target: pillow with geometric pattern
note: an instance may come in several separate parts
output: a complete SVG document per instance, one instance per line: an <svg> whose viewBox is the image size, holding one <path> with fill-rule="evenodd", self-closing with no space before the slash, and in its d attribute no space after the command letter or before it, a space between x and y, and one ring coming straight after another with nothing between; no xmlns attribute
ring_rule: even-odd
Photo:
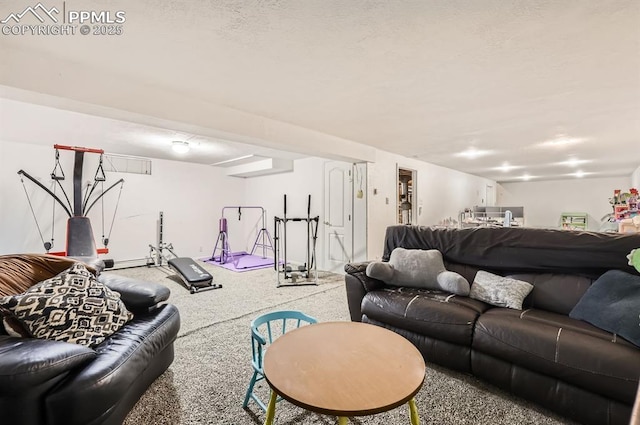
<svg viewBox="0 0 640 425"><path fill-rule="evenodd" d="M118 330L133 317L120 299L120 294L111 290L97 280L82 263L77 263L56 276L36 284L21 294L0 298L0 309L3 315L12 318L21 324L31 337L69 342L91 347L98 345L106 338Z"/></svg>

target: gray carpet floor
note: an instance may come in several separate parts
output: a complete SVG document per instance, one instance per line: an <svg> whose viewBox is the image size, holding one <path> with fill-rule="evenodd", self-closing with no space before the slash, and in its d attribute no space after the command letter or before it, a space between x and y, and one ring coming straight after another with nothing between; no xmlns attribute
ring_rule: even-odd
<svg viewBox="0 0 640 425"><path fill-rule="evenodd" d="M171 289L170 302L178 306L181 316L182 326L175 344L175 360L169 369L152 384L127 417L125 425L160 424L217 424L250 425L263 424L265 413L252 401L247 409L242 409L242 402L252 373L249 323L257 316L273 310L294 309L303 311L322 321L345 321L349 319L343 276L320 273L319 286L276 287L275 271L268 269L239 273L201 263L214 277L214 282L224 284L222 289L190 294L171 273L161 268L135 268L108 272L162 283ZM539 407L510 395L473 377L428 364L425 382L416 399L422 425L511 424L554 425L571 423ZM310 413L283 400L277 406L275 423L280 425L337 424L336 418ZM403 406L391 411L371 416L350 419L350 425L409 424L408 408ZM256 388L266 402L269 395L268 385L264 383Z"/></svg>

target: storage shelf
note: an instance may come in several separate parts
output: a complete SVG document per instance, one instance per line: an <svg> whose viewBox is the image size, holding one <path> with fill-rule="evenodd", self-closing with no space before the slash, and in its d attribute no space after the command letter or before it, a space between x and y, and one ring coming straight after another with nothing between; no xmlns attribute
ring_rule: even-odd
<svg viewBox="0 0 640 425"><path fill-rule="evenodd" d="M563 229L572 230L586 230L588 226L588 213L581 213L565 212L561 214L561 225Z"/></svg>

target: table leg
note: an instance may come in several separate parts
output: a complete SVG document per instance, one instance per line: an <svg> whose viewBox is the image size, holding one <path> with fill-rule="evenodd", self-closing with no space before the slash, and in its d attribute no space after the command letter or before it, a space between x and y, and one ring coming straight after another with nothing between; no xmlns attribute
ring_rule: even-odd
<svg viewBox="0 0 640 425"><path fill-rule="evenodd" d="M409 402L410 415L411 419L411 424L414 425L419 425L420 423L419 417L414 397Z"/></svg>
<svg viewBox="0 0 640 425"><path fill-rule="evenodd" d="M347 417L338 417L338 424L341 425L347 425L348 421Z"/></svg>
<svg viewBox="0 0 640 425"><path fill-rule="evenodd" d="M266 418L264 424L265 425L273 425L275 413L276 403L277 399L277 395L275 391L271 390L271 394L268 406L267 405Z"/></svg>

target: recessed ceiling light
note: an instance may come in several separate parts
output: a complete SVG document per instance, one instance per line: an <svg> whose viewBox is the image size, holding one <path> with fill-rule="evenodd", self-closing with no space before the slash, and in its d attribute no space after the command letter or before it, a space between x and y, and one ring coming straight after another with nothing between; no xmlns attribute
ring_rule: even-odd
<svg viewBox="0 0 640 425"><path fill-rule="evenodd" d="M577 167L578 165L588 163L592 161L586 160L580 160L574 157L573 157L569 159L558 163L560 165L565 165L571 167Z"/></svg>
<svg viewBox="0 0 640 425"><path fill-rule="evenodd" d="M524 181L528 181L532 179L534 177L528 174L523 174L523 175L519 177Z"/></svg>
<svg viewBox="0 0 640 425"><path fill-rule="evenodd" d="M190 146L188 142L184 141L173 141L172 144L172 150L177 153L183 154L188 152L190 150Z"/></svg>
<svg viewBox="0 0 640 425"><path fill-rule="evenodd" d="M507 162L504 162L501 166L493 168L496 170L498 170L506 173L515 169L522 168L521 166L517 166L511 165Z"/></svg>
<svg viewBox="0 0 640 425"><path fill-rule="evenodd" d="M579 170L574 173L570 174L571 175L577 178L581 178L591 173L587 173L581 170Z"/></svg>
<svg viewBox="0 0 640 425"><path fill-rule="evenodd" d="M470 159L474 159L482 156L486 156L492 152L488 150L479 150L473 147L471 147L464 151L454 154L457 156L464 157Z"/></svg>
<svg viewBox="0 0 640 425"><path fill-rule="evenodd" d="M573 138L562 135L560 135L555 138L544 142L541 145L545 147L561 148L564 147L584 142L586 140L582 138Z"/></svg>

